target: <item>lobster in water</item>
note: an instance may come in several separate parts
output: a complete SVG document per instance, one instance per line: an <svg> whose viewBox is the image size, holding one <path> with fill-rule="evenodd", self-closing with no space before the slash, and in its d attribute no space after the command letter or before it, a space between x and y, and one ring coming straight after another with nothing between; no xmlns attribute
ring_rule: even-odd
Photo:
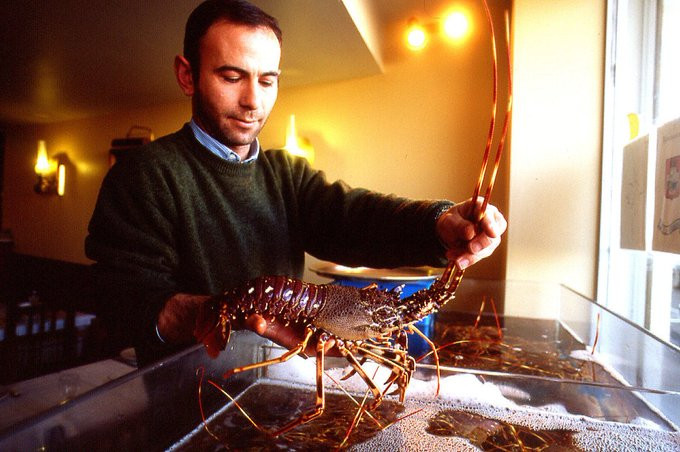
<svg viewBox="0 0 680 452"><path fill-rule="evenodd" d="M323 377L326 344L332 339L340 354L346 358L352 369L346 377L356 373L363 379L375 398L368 410L376 407L392 385L396 383L400 401L404 400L405 392L415 368L415 361L407 352L407 333L418 333L432 348L439 382L438 357L436 347L413 324L438 310L453 298L464 273L452 260L442 274L429 288L421 290L401 300L401 287L382 291L375 283L361 289L330 284L317 285L283 276L265 276L257 278L240 287L228 290L204 304L194 333L198 341L203 343L211 356L216 356L226 345L229 339L232 321L241 320L255 314L283 324L300 324L304 326L304 338L300 343L277 358L232 369L223 374L225 378L237 373L286 361L298 354L303 354L308 344L316 344L316 402L314 407L272 434L277 436L321 415L325 404ZM485 177L494 131L497 102L497 70L495 36L488 6L484 0L485 11L491 28L493 55L493 107L488 137L480 174L472 199L477 200ZM469 213L469 217L475 224L483 218L492 190L507 132L512 102L510 67L508 73L508 102L501 137L496 150L494 167L480 208ZM381 391L361 366L367 360L371 360L391 370L385 389ZM506 47L509 66L510 62L508 21L506 14Z"/></svg>
<svg viewBox="0 0 680 452"><path fill-rule="evenodd" d="M382 291L375 283L361 289L331 284L318 285L282 276L266 276L257 278L240 287L226 291L206 304L202 318L218 318L214 323L199 322L215 326L195 332L196 337L204 343L209 353L214 356L228 341L233 320L258 313L283 324L301 324L305 326L304 341L277 358L232 369L223 374L225 378L236 373L285 361L303 352L312 338L316 341L316 377L317 393L315 407L272 434L279 435L322 414L325 401L322 377L324 365L326 343L332 338L341 355L345 357L353 369L365 382L375 397L368 410L376 408L392 384L397 384L400 401L404 400L405 392L415 367L415 360L407 354L407 331L419 334L429 342L412 324L435 312L453 297L463 272L450 271L436 280L430 288L421 290L406 298L400 299L401 287ZM393 371L382 392L360 365L367 358ZM436 350L432 344L436 362Z"/></svg>

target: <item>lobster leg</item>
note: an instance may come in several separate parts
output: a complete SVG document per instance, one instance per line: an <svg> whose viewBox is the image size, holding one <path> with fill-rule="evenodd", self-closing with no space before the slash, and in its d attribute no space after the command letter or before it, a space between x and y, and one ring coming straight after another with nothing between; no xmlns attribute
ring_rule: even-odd
<svg viewBox="0 0 680 452"><path fill-rule="evenodd" d="M309 340L315 331L308 326L305 330L305 339L295 347L289 350L279 357L264 361L232 369L224 373L223 378L227 378L232 375L241 372L271 365L287 361L294 356L303 352L306 347Z"/></svg>
<svg viewBox="0 0 680 452"><path fill-rule="evenodd" d="M408 351L408 336L405 329L400 329L396 335L394 339L395 349L401 350ZM396 380L404 375L403 373L399 373L393 370L392 374L388 380L389 385L393 384ZM404 387L404 391L410 380L410 374L408 374ZM400 400L404 396L400 395ZM400 385L399 388L403 388ZM413 370L415 367L413 365Z"/></svg>
<svg viewBox="0 0 680 452"><path fill-rule="evenodd" d="M346 380L352 377L352 376L356 374L356 371L353 366L352 369L339 380L343 381ZM359 365L362 366L367 360L366 356L359 361Z"/></svg>
<svg viewBox="0 0 680 452"><path fill-rule="evenodd" d="M370 407L372 409L379 405L383 396L380 390L373 381L366 373L354 356L345 345L339 342L336 345L342 354L354 369L361 377L374 395L374 401Z"/></svg>
<svg viewBox="0 0 680 452"><path fill-rule="evenodd" d="M316 347L316 398L315 407L305 413L297 419L290 422L272 434L274 436L278 436L289 431L297 426L315 419L323 413L325 406L325 394L323 382L323 376L325 356L325 345L328 340L328 336L324 334L318 339Z"/></svg>
<svg viewBox="0 0 680 452"><path fill-rule="evenodd" d="M357 350L361 355L369 358L379 364L389 368L393 372L387 382L388 386L385 390L383 394L388 390L392 383L398 381L400 401L404 401L405 390L409 383L411 374L415 366L414 360L408 356L406 351L373 346L365 343L362 347L358 347Z"/></svg>
<svg viewBox="0 0 680 452"><path fill-rule="evenodd" d="M391 345L387 338L378 338L370 339L362 343L362 345L353 349L363 356L358 363L361 367L369 358L379 364L391 369L392 373L386 382L387 388L383 392L383 396L392 384L397 380L406 376L405 380L406 384L399 383L399 388L404 389L408 384L414 365L406 366L406 362L407 338L405 332L401 330L397 339L397 343L400 348L396 348ZM356 373L356 369L354 368L341 379L346 380ZM400 391L400 398L403 402L403 391ZM389 354L393 355L391 357L385 356Z"/></svg>
<svg viewBox="0 0 680 452"><path fill-rule="evenodd" d="M380 339L376 338L372 338L364 342L364 344L371 344L377 347L381 346L387 348L392 348L388 340L381 338ZM340 379L345 380L351 377L356 374L356 370L352 369ZM368 359L367 357L363 357L359 362L362 366Z"/></svg>
<svg viewBox="0 0 680 452"><path fill-rule="evenodd" d="M439 358L437 348L433 342L423 333L417 328L413 325L409 325L408 328L413 332L417 333L430 347L433 353L433 357L435 362L437 378L437 383L436 396L438 396L440 391L440 385L441 375L440 371Z"/></svg>

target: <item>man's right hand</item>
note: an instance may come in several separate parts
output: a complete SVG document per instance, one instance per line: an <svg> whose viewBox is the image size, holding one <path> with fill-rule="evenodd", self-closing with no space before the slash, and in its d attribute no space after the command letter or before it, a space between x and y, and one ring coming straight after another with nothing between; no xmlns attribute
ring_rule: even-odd
<svg viewBox="0 0 680 452"><path fill-rule="evenodd" d="M203 304L212 300L212 296L183 294L176 294L168 300L159 315L157 323L159 333L164 340L169 343L175 343L188 342L195 338L194 331L211 329L213 325L197 325L197 319L203 323L208 322L216 322L217 319L210 319L204 315L199 316ZM262 315L254 314L242 321L232 323L232 329L247 329L288 349L295 347L304 340L304 329L288 326L275 322L268 322ZM315 353L315 347L312 343L304 352L312 357ZM213 341L221 350L227 345L217 341ZM328 352L335 342L331 341L325 346ZM218 350L210 350L211 354L217 354Z"/></svg>
<svg viewBox="0 0 680 452"><path fill-rule="evenodd" d="M201 305L213 297L202 295L194 295L179 293L167 300L164 307L159 314L157 321L157 326L159 334L164 341L170 343L177 343L188 342L193 339L197 318Z"/></svg>

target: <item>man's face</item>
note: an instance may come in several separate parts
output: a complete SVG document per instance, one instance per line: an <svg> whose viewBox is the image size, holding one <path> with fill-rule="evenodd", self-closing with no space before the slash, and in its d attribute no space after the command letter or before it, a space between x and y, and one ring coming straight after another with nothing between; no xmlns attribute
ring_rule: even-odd
<svg viewBox="0 0 680 452"><path fill-rule="evenodd" d="M254 28L221 21L212 25L202 39L200 45L200 73L198 83L194 82L193 104L193 117L205 131L243 157L247 155L250 145L254 141L267 120L277 98L279 69L281 51L279 41L271 30L264 28Z"/></svg>

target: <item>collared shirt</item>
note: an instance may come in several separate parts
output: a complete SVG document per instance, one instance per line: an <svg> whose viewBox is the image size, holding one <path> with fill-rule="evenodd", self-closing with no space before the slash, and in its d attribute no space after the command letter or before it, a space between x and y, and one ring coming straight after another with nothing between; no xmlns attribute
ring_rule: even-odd
<svg viewBox="0 0 680 452"><path fill-rule="evenodd" d="M257 139L251 144L247 158L242 161L239 155L228 147L211 136L198 126L192 118L189 124L197 141L217 156L231 162L237 162L248 163L256 160L259 154L259 142Z"/></svg>

